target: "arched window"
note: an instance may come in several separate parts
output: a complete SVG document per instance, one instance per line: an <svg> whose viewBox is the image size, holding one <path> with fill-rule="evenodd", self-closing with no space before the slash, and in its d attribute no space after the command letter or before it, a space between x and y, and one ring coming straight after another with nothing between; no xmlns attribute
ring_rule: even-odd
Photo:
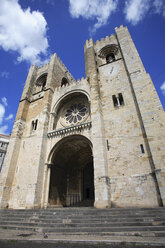
<svg viewBox="0 0 165 248"><path fill-rule="evenodd" d="M109 44L105 46L99 51L99 55L98 56L103 59L105 59L107 64L112 62L116 60L117 55L118 51L118 46L115 44Z"/></svg>
<svg viewBox="0 0 165 248"><path fill-rule="evenodd" d="M109 63L113 62L115 60L115 56L114 53L111 53L107 55L106 58L106 62Z"/></svg>
<svg viewBox="0 0 165 248"><path fill-rule="evenodd" d="M68 80L64 77L63 76L61 83L61 88L64 84L66 87L67 83L69 86L69 84Z"/></svg>
<svg viewBox="0 0 165 248"><path fill-rule="evenodd" d="M47 75L47 73L46 73L42 75L37 79L36 84L36 85L40 87L40 90L44 90L46 85Z"/></svg>

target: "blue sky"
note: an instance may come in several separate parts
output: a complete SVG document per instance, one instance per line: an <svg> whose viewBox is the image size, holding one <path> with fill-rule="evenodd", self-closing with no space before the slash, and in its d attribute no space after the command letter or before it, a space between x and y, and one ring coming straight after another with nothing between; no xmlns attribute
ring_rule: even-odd
<svg viewBox="0 0 165 248"><path fill-rule="evenodd" d="M0 72L0 133L7 134L11 132L24 85L30 65L35 63L41 65L49 60L51 54L56 52L76 80L81 77L85 77L84 52L84 45L86 40L92 37L95 41L110 35L115 32L114 28L122 25L127 26L133 39L145 67L146 71L150 74L164 108L165 110L165 0L67 0L0 0Z"/></svg>

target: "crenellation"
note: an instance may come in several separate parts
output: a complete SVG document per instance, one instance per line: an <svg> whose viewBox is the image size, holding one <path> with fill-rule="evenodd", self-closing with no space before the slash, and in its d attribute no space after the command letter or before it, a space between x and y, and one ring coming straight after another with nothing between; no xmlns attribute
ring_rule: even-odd
<svg viewBox="0 0 165 248"><path fill-rule="evenodd" d="M71 75L69 71L60 59L56 54L56 58L63 70L65 74L69 76L70 78L70 80L76 81L75 80L72 75Z"/></svg>
<svg viewBox="0 0 165 248"><path fill-rule="evenodd" d="M40 77L40 75L41 75L48 72L48 70L50 63L48 63L39 67L37 67L37 74L36 78Z"/></svg>
<svg viewBox="0 0 165 248"><path fill-rule="evenodd" d="M88 40L87 39L85 45L85 49L86 49L93 46L94 44L93 39L91 38Z"/></svg>
<svg viewBox="0 0 165 248"><path fill-rule="evenodd" d="M91 38L85 42L85 61L86 77L81 78L76 81L56 54L52 54L50 62L40 67L34 66L30 68L18 110L2 172L0 176L0 208L10 207L16 209L58 207L74 205L78 199L79 203L88 202L96 208L119 207L156 207L165 206L165 149L164 130L165 114L151 79L145 69L127 28L122 25L115 29L116 33L95 42Z"/></svg>
<svg viewBox="0 0 165 248"><path fill-rule="evenodd" d="M107 39L103 38L100 40L100 43L104 43L106 40Z"/></svg>
<svg viewBox="0 0 165 248"><path fill-rule="evenodd" d="M75 88L76 86L76 88L79 87L80 83L81 84L85 86L85 84L88 85L88 83L86 79L87 78L82 77L82 78L77 80L77 82L75 81L70 81L72 82L68 84L70 85L63 85L62 87L60 86L55 88L55 92L60 92L61 95L62 93L62 92L67 90L68 91L71 89Z"/></svg>

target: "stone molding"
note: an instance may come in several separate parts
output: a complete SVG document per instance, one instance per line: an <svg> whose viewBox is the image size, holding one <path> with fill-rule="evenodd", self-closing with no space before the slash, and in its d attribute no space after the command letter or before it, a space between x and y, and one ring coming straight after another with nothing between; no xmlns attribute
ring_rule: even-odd
<svg viewBox="0 0 165 248"><path fill-rule="evenodd" d="M62 128L55 130L52 131L47 134L48 138L49 138L63 134L75 132L73 131L80 131L86 128L89 128L90 129L92 125L92 122L90 121L88 122L87 122L79 124L64 128Z"/></svg>

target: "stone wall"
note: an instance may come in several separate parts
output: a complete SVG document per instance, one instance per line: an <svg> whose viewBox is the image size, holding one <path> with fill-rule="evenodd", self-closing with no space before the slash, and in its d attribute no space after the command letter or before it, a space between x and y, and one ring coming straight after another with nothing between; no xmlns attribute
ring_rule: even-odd
<svg viewBox="0 0 165 248"><path fill-rule="evenodd" d="M32 66L29 71L18 110L3 168L0 177L0 207L21 208L48 207L50 176L50 168L57 145L67 137L84 137L91 146L93 151L95 196L95 207L100 208L111 207L157 207L165 204L165 142L163 138L165 115L151 79L144 68L141 60L126 27L115 28L117 33L95 42L91 39L85 43L85 59L86 77L76 82L65 66L55 54L51 57L50 62L42 67ZM59 121L62 117L62 111L66 104L75 100L85 102L89 108L87 117L77 123L66 126ZM46 85L37 88L36 83L42 75L46 75ZM111 48L114 53L114 60L109 63L106 58L107 52L111 52ZM60 87L63 77L69 83Z"/></svg>

